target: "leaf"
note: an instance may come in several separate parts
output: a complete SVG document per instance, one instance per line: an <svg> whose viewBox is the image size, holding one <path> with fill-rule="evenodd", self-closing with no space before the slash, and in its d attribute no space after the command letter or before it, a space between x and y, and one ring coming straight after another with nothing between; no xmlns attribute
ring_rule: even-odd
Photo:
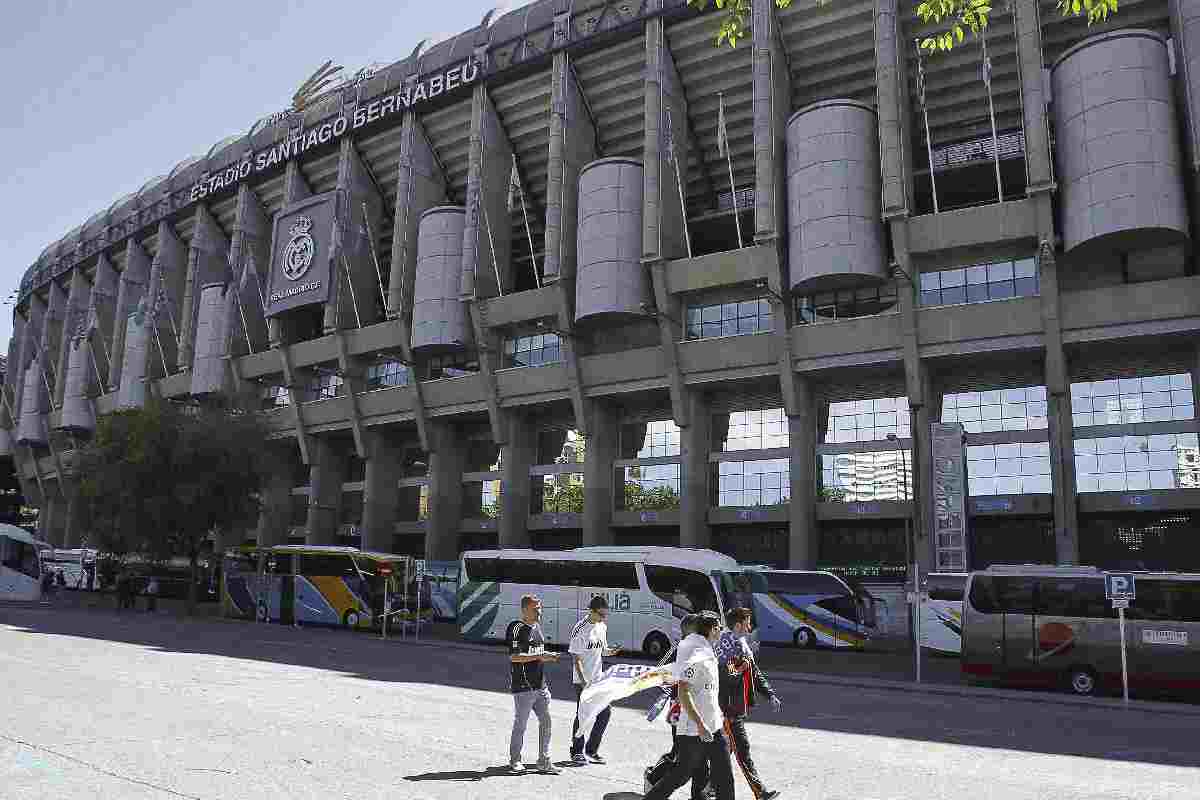
<svg viewBox="0 0 1200 800"><path fill-rule="evenodd" d="M960 25L954 25L953 30L960 44L964 39L964 31Z"/></svg>

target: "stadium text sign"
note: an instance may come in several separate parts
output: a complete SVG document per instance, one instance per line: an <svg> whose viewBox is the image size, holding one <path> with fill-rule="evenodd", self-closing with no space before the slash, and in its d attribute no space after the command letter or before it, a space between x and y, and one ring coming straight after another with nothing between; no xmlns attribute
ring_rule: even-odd
<svg viewBox="0 0 1200 800"><path fill-rule="evenodd" d="M269 169L298 156L307 150L339 138L346 133L421 104L444 93L475 82L479 76L479 64L471 59L462 64L442 71L354 109L352 115L343 114L306 131L302 129L286 140L259 152L237 164L197 182L190 191L189 201L194 202L222 189L232 186L252 175Z"/></svg>

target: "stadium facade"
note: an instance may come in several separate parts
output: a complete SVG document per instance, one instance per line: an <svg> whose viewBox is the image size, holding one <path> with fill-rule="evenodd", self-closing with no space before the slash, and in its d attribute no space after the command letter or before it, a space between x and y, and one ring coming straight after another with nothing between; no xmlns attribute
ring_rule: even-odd
<svg viewBox="0 0 1200 800"><path fill-rule="evenodd" d="M1199 569L1200 285L1193 242L1200 217L1200 0L1129 2L1105 25L1062 18L1049 0L998 6L984 43L968 40L947 55L919 55L911 7L892 1L753 1L752 34L735 49L712 47L718 18L674 0L542 0L354 78L185 160L49 246L19 284L0 440L50 542L71 547L87 536L72 476L73 453L103 415L157 395L185 402L250 387L294 468L271 479L258 527L222 533L221 543L344 543L446 559L473 547L648 543L714 547L756 564L902 567L912 546L927 570L1017 561Z"/></svg>

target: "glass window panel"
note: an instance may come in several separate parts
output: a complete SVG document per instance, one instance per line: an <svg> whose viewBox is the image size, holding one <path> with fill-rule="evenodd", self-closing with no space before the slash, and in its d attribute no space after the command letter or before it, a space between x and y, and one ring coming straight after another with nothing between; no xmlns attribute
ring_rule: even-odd
<svg viewBox="0 0 1200 800"><path fill-rule="evenodd" d="M1148 474L1149 486L1150 489L1171 489L1176 488L1175 477L1174 472L1168 471L1152 471Z"/></svg>
<svg viewBox="0 0 1200 800"><path fill-rule="evenodd" d="M1170 384L1172 389L1185 389L1190 391L1192 388L1192 376L1188 373L1170 375Z"/></svg>
<svg viewBox="0 0 1200 800"><path fill-rule="evenodd" d="M1125 491L1126 487L1126 477L1123 472L1116 474L1107 473L1099 475L1099 487L1098 491L1104 492L1119 491Z"/></svg>
<svg viewBox="0 0 1200 800"><path fill-rule="evenodd" d="M942 304L942 297L940 291L935 291L923 290L920 294L920 304L923 306L937 306Z"/></svg>
<svg viewBox="0 0 1200 800"><path fill-rule="evenodd" d="M1126 489L1130 491L1141 490L1145 490L1150 488L1149 474L1146 472L1128 472L1126 475Z"/></svg>
<svg viewBox="0 0 1200 800"><path fill-rule="evenodd" d="M942 304L946 305L961 304L967 302L966 292L964 287L956 287L942 290L941 296Z"/></svg>
<svg viewBox="0 0 1200 800"><path fill-rule="evenodd" d="M1032 297L1038 295L1038 284L1036 279L1028 278L1018 278L1013 282L1014 290L1014 295L1020 297Z"/></svg>
<svg viewBox="0 0 1200 800"><path fill-rule="evenodd" d="M1119 394L1118 384L1118 380L1105 380L1093 382L1091 395L1094 397L1111 397Z"/></svg>
<svg viewBox="0 0 1200 800"><path fill-rule="evenodd" d="M966 272L963 268L962 269L948 270L939 272L940 278L940 285L943 291L948 288L955 287L960 287L966 284Z"/></svg>
<svg viewBox="0 0 1200 800"><path fill-rule="evenodd" d="M966 268L966 282L968 286L973 285L985 285L988 281L988 270L986 266L975 266Z"/></svg>
<svg viewBox="0 0 1200 800"><path fill-rule="evenodd" d="M1005 281L993 282L989 284L989 298L993 300L1006 299L1013 298L1016 294L1014 281Z"/></svg>
<svg viewBox="0 0 1200 800"><path fill-rule="evenodd" d="M1186 405L1178 405L1173 407L1173 418L1176 420L1190 420L1195 419L1194 406L1190 404Z"/></svg>
<svg viewBox="0 0 1200 800"><path fill-rule="evenodd" d="M1014 264L1014 275L1018 278L1036 278L1037 272L1036 262L1034 258L1018 259Z"/></svg>
<svg viewBox="0 0 1200 800"><path fill-rule="evenodd" d="M1012 262L1005 261L987 265L987 279L989 283L1012 280L1014 276L1014 271Z"/></svg>
<svg viewBox="0 0 1200 800"><path fill-rule="evenodd" d="M934 291L938 290L940 286L939 277L940 273L933 272L921 273L919 277L920 281L920 288L923 292L930 291Z"/></svg>
<svg viewBox="0 0 1200 800"><path fill-rule="evenodd" d="M987 284L971 284L966 287L967 290L965 302L969 303L973 303L985 301L989 299L989 293Z"/></svg>

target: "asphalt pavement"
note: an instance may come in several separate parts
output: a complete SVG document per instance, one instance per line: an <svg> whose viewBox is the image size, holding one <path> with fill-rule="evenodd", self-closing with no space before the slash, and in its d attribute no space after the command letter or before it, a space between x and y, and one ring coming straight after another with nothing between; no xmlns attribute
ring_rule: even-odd
<svg viewBox="0 0 1200 800"><path fill-rule="evenodd" d="M7 800L58 798L337 798L542 798L632 800L640 796L642 769L669 747L669 728L643 719L650 696L639 696L615 709L603 751L610 763L567 768L558 776L506 774L507 744L512 708L503 649L388 641L341 631L103 611L0 607L0 671L5 677L0 713L0 796ZM1039 693L937 693L815 683L783 677L775 682L786 709L781 715L757 709L749 727L756 760L769 785L787 797L809 800L1058 800L1190 798L1200 796L1200 750L1193 733L1200 719L1194 709L1136 704L1133 708L1053 702ZM551 668L554 759L566 762L573 709L565 662ZM524 760L535 759L536 726L531 720ZM751 798L749 788L738 778L738 798Z"/></svg>

